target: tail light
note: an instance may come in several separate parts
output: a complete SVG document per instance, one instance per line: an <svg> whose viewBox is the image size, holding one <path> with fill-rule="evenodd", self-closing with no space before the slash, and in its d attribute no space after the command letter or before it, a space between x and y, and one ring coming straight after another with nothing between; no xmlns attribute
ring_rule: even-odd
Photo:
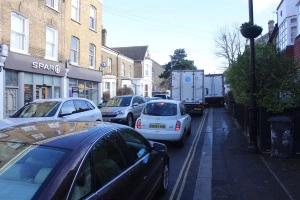
<svg viewBox="0 0 300 200"><path fill-rule="evenodd" d="M181 122L177 120L175 128L176 131L180 130L181 126Z"/></svg>
<svg viewBox="0 0 300 200"><path fill-rule="evenodd" d="M138 119L136 122L136 128L141 129L141 119Z"/></svg>

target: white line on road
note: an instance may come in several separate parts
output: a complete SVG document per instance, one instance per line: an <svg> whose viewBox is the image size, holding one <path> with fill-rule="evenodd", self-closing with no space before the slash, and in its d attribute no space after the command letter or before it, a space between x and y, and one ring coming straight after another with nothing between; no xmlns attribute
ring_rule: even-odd
<svg viewBox="0 0 300 200"><path fill-rule="evenodd" d="M185 169L185 172L182 184L181 183L180 191L176 199L179 200L181 197L182 192L184 188L186 180L191 164L192 161L194 157L195 151L199 141L206 117L207 113L207 111L206 111L201 121L199 128L196 133L196 137L195 137L193 142L190 148L189 152L183 165L180 172L175 185L173 189L170 197L169 200L173 200L175 195L175 193L177 190L177 188L182 177L184 171ZM188 165L186 169L185 168L187 164L188 163ZM187 162L189 161L189 163Z"/></svg>
<svg viewBox="0 0 300 200"><path fill-rule="evenodd" d="M210 110L207 125L206 132L204 140L204 144L202 154L198 171L197 181L196 182L194 196L193 200L211 200L211 193L212 173L212 158L213 138L213 113L211 108Z"/></svg>

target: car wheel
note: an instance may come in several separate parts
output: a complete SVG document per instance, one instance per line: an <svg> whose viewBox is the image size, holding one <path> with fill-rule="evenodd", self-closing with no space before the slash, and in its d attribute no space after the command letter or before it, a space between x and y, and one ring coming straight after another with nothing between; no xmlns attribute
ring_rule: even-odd
<svg viewBox="0 0 300 200"><path fill-rule="evenodd" d="M130 114L128 114L127 119L127 125L131 127L133 127L133 116Z"/></svg>
<svg viewBox="0 0 300 200"><path fill-rule="evenodd" d="M158 191L160 195L164 195L167 191L169 186L169 164L166 162L164 162L163 170L160 182L161 182L160 185L159 191Z"/></svg>
<svg viewBox="0 0 300 200"><path fill-rule="evenodd" d="M178 142L179 147L184 147L185 140L186 136L185 131L182 137Z"/></svg>
<svg viewBox="0 0 300 200"><path fill-rule="evenodd" d="M187 134L188 136L191 135L191 126L188 130Z"/></svg>

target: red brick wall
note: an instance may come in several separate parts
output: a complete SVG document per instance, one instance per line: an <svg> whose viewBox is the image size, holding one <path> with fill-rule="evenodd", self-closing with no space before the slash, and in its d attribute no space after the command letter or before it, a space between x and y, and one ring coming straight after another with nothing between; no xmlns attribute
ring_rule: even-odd
<svg viewBox="0 0 300 200"><path fill-rule="evenodd" d="M291 46L287 46L285 52L288 57L294 58L294 46L290 45Z"/></svg>
<svg viewBox="0 0 300 200"><path fill-rule="evenodd" d="M294 58L296 62L300 62L300 35L299 35L295 38L294 47Z"/></svg>

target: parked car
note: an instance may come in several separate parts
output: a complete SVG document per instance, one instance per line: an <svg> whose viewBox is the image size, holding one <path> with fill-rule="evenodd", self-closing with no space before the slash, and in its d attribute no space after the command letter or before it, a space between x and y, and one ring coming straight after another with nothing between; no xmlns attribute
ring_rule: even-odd
<svg viewBox="0 0 300 200"><path fill-rule="evenodd" d="M124 125L100 122L62 121L42 121L15 126L1 130L0 145L0 188L0 199L41 199L45 200L56 199L69 199L73 200L80 199L150 199L159 192L163 194L167 191L169 182L169 158L166 146L157 142L149 141L133 129Z"/></svg>
<svg viewBox="0 0 300 200"><path fill-rule="evenodd" d="M118 123L125 124L131 127L133 127L136 119L139 117L146 103L146 102L145 98L141 96L131 95L125 95L123 96L118 96L111 98L101 110L103 116L103 120L107 122L113 122Z"/></svg>
<svg viewBox="0 0 300 200"><path fill-rule="evenodd" d="M4 128L12 125L21 124L27 122L31 122L45 120L74 120L78 119L88 121L102 121L102 114L100 110L93 102L87 99L83 98L57 98L55 99L39 99L31 102L25 105L20 109L13 114L13 115L6 119L0 120L0 128Z"/></svg>
<svg viewBox="0 0 300 200"><path fill-rule="evenodd" d="M141 116L137 120L135 125L135 129L148 139L155 140L173 141L177 141L180 146L184 146L184 143L186 136L191 134L191 116L187 113L184 105L181 101L169 100L164 99L162 100L154 100L147 103L143 110Z"/></svg>
<svg viewBox="0 0 300 200"><path fill-rule="evenodd" d="M161 97L163 99L171 99L171 96L168 94L155 94L154 97Z"/></svg>
<svg viewBox="0 0 300 200"><path fill-rule="evenodd" d="M146 101L148 102L154 100L163 99L160 97L145 97Z"/></svg>

